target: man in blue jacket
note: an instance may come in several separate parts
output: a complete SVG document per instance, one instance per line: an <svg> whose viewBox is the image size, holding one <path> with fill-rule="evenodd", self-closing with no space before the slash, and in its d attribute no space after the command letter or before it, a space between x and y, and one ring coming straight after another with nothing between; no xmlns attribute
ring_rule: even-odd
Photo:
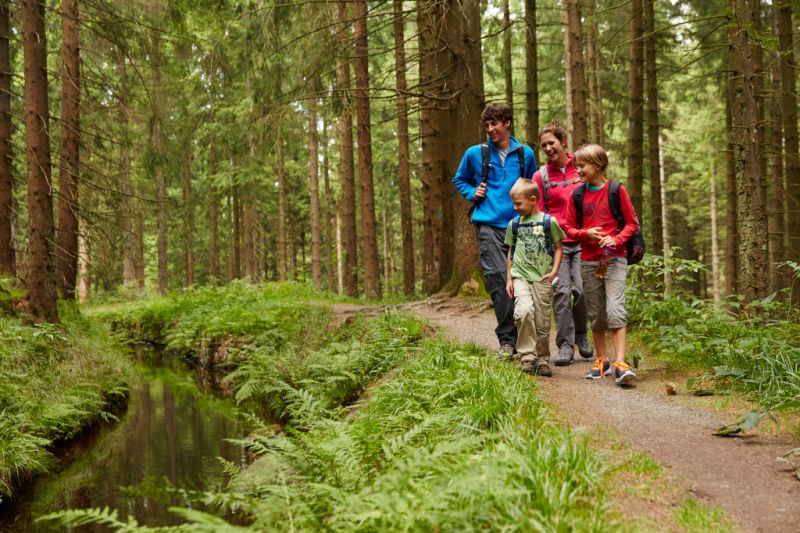
<svg viewBox="0 0 800 533"><path fill-rule="evenodd" d="M510 357L514 354L517 335L513 315L513 302L506 293L506 256L508 248L504 243L506 229L509 222L516 214L509 194L510 189L520 177L530 179L537 167L534 154L530 147L523 145L510 135L512 119L511 109L506 104L490 104L482 112L482 121L489 139L482 145L474 145L465 152L453 181L459 193L474 204L470 221L475 225L478 242L481 269L487 291L491 294L498 326L495 330L500 346L500 355ZM488 155L487 167L485 172L482 152Z"/></svg>

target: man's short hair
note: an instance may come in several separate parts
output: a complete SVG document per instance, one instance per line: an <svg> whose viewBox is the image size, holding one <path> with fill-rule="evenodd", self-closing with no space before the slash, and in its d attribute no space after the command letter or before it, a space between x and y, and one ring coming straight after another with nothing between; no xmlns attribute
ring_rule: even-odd
<svg viewBox="0 0 800 533"><path fill-rule="evenodd" d="M539 188L536 182L530 179L523 178L519 178L512 187L509 194L512 198L518 195L521 195L526 198L536 197L537 201L540 197L540 193Z"/></svg>
<svg viewBox="0 0 800 533"><path fill-rule="evenodd" d="M497 121L503 122L503 123L512 121L512 109L506 104L499 103L497 104L490 104L485 107L481 115L482 122Z"/></svg>
<svg viewBox="0 0 800 533"><path fill-rule="evenodd" d="M601 146L597 144L587 144L580 147L573 155L576 164L581 161L596 166L602 173L607 169L609 162L607 154Z"/></svg>

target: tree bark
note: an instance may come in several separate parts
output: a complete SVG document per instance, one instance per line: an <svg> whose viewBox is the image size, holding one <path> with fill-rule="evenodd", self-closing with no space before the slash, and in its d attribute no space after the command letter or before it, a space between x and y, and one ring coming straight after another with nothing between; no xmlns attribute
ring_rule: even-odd
<svg viewBox="0 0 800 533"><path fill-rule="evenodd" d="M317 289L322 289L321 248L321 242L319 184L319 164L317 126L317 99L315 86L314 93L309 102L308 113L309 170L310 215L311 223L311 252L312 282Z"/></svg>
<svg viewBox="0 0 800 533"><path fill-rule="evenodd" d="M29 228L29 256L26 282L30 311L34 319L58 323L57 295L52 251L52 243L54 236L53 209L51 190L51 156L49 142L49 115L46 55L47 56L45 25L45 2L38 0L22 0L22 18L24 65L24 84L26 139L28 224Z"/></svg>
<svg viewBox="0 0 800 533"><path fill-rule="evenodd" d="M231 279L239 279L242 277L241 260L241 255L242 219L241 214L242 212L240 186L234 182L230 188L231 204L232 202L231 233L232 237L231 241L232 245L231 264Z"/></svg>
<svg viewBox="0 0 800 533"><path fill-rule="evenodd" d="M589 137L602 146L605 146L604 123L602 93L602 86L600 76L600 51L597 44L599 40L597 26L595 0L586 0L585 4L586 8L587 30L586 38L588 90L589 94L588 104L589 112Z"/></svg>
<svg viewBox="0 0 800 533"><path fill-rule="evenodd" d="M410 180L410 155L408 125L407 83L405 74L406 66L403 12L402 0L394 0L394 32L397 110L398 116L397 132L398 142L398 171L400 202L401 227L403 254L403 286L404 294L408 296L413 295L415 291L415 266L412 209L412 196Z"/></svg>
<svg viewBox="0 0 800 533"><path fill-rule="evenodd" d="M353 297L358 296L358 282L357 273L358 267L356 226L355 175L353 156L352 122L350 88L350 64L344 52L340 51L337 56L337 87L340 102L339 133L340 159L339 166L340 182L342 187L340 212L341 222L341 238L342 242L340 259L343 263L344 277L344 291L346 295ZM350 23L347 18L347 2L340 0L337 4L337 20L341 26L340 31L345 34L349 33Z"/></svg>
<svg viewBox="0 0 800 533"><path fill-rule="evenodd" d="M754 68L756 43L752 42L759 26L757 0L729 0L729 11L733 17L733 24L729 27L731 52L733 60L732 71L734 82L733 106L734 158L736 173L737 214L739 232L738 245L739 268L738 291L748 300L763 298L766 294L768 286L767 244L765 228L767 227L765 198L763 194L762 153L759 129L760 125L756 94L757 78L760 74Z"/></svg>
<svg viewBox="0 0 800 533"><path fill-rule="evenodd" d="M783 115L782 120L786 170L786 183L785 206L788 224L786 230L788 237L787 256L796 260L800 257L800 151L798 147L798 122L796 76L796 64L793 39L792 10L790 3L786 0L776 0L774 8L778 8L778 35L780 56L781 84L781 95ZM793 303L800 303L800 290L793 290Z"/></svg>
<svg viewBox="0 0 800 533"><path fill-rule="evenodd" d="M669 222L666 197L666 178L664 165L663 148L663 141L659 135L658 144L659 172L659 177L660 183L659 188L660 192L661 218L663 219L661 240L662 244L662 254L665 266L664 271L664 293L667 294L671 291L672 283L671 262L672 256L672 252L670 244L669 226Z"/></svg>
<svg viewBox="0 0 800 533"><path fill-rule="evenodd" d="M183 223L184 227L184 257L185 285L189 287L195 284L194 267L193 238L195 230L194 225L194 205L192 195L190 148L190 143L186 143L183 150L182 159L182 190L184 217Z"/></svg>
<svg viewBox="0 0 800 533"><path fill-rule="evenodd" d="M570 74L570 95L572 114L569 119L572 127L572 134L571 141L576 148L589 142L587 118L585 64L583 57L582 30L581 16L579 6L579 0L565 0L565 6L567 17L567 23L568 67Z"/></svg>
<svg viewBox="0 0 800 533"><path fill-rule="evenodd" d="M287 227L286 223L288 212L287 214L286 173L283 150L283 136L279 116L276 128L276 151L278 170L278 265L279 281L287 281Z"/></svg>
<svg viewBox="0 0 800 533"><path fill-rule="evenodd" d="M62 0L61 26L62 34L61 56L62 60L61 87L61 121L59 183L59 219L57 235L56 260L56 274L57 286L65 299L74 301L77 278L78 242L78 195L80 128L80 70L79 9L77 0Z"/></svg>
<svg viewBox="0 0 800 533"><path fill-rule="evenodd" d="M714 303L719 303L721 298L718 252L718 233L717 210L717 184L716 159L712 159L712 165L710 181L710 206L711 228L711 251L712 295Z"/></svg>
<svg viewBox="0 0 800 533"><path fill-rule="evenodd" d="M509 0L503 0L503 21L504 25L503 34L503 46L502 51L505 95L506 103L513 111L513 79L511 42L512 40L512 33ZM514 124L512 121L512 135Z"/></svg>
<svg viewBox="0 0 800 533"><path fill-rule="evenodd" d="M381 297L380 277L378 261L374 191L369 88L367 24L367 0L354 0L355 14L355 57L354 66L356 78L356 98L358 153L358 162L360 189L361 233L362 252L364 272L364 287L366 297L370 299Z"/></svg>
<svg viewBox="0 0 800 533"><path fill-rule="evenodd" d="M218 218L218 194L216 180L218 159L216 129L216 67L214 61L214 53L210 57L209 77L210 81L210 114L209 118L210 126L209 155L209 185L208 204L209 226L209 273L212 283L218 282L220 278L219 259Z"/></svg>
<svg viewBox="0 0 800 533"><path fill-rule="evenodd" d="M134 190L131 177L130 140L128 135L130 118L129 101L129 88L125 55L120 51L117 58L118 72L120 77L118 95L118 111L120 128L123 133L119 150L119 176L120 190L121 248L123 271L123 286L127 288L135 287L136 282L136 263L134 245L134 226L133 222L134 210Z"/></svg>
<svg viewBox="0 0 800 533"><path fill-rule="evenodd" d="M16 275L15 254L13 243L13 182L12 167L13 157L12 142L11 81L12 77L10 47L10 15L8 2L0 2L0 275Z"/></svg>
<svg viewBox="0 0 800 533"><path fill-rule="evenodd" d="M538 150L539 142L538 138L539 118L538 62L537 53L537 33L536 0L525 0L525 27L526 87L527 106L526 113L526 130L527 142L533 149L538 158Z"/></svg>
<svg viewBox="0 0 800 533"><path fill-rule="evenodd" d="M631 35L630 58L629 95L629 114L628 153L627 163L628 169L627 186L633 206L641 222L643 205L643 124L644 120L643 103L644 68L643 51L643 23L642 0L631 0Z"/></svg>
<svg viewBox="0 0 800 533"><path fill-rule="evenodd" d="M169 288L168 255L167 193L164 165L165 160L162 134L161 99L162 84L161 75L161 48L159 30L154 27L151 32L151 48L150 52L152 73L151 120L150 140L152 155L152 171L154 176L156 191L157 252L157 266L158 288L160 294L166 294Z"/></svg>
<svg viewBox="0 0 800 533"><path fill-rule="evenodd" d="M650 182L650 233L654 249L658 250L663 247L662 236L661 197L659 153L659 138L660 134L657 80L656 45L654 13L654 6L655 0L644 0L644 13L643 17L644 25L647 98L648 150Z"/></svg>
<svg viewBox="0 0 800 533"><path fill-rule="evenodd" d="M738 237L737 222L736 175L734 156L734 134L732 112L732 100L734 91L732 74L729 74L726 83L726 130L728 136L726 154L726 233L725 286L725 294L730 295L736 294L736 284L738 264L738 256L737 241ZM733 63L732 58L729 57L729 68ZM729 50L729 56L733 53Z"/></svg>
<svg viewBox="0 0 800 533"><path fill-rule="evenodd" d="M81 222L78 235L78 275L77 294L79 303L85 303L89 300L91 284L90 274L91 270L90 257L90 250L88 233L88 229L85 222Z"/></svg>
<svg viewBox="0 0 800 533"><path fill-rule="evenodd" d="M770 268L769 289L771 293L780 290L785 284L782 269L778 267L779 263L785 260L785 226L784 222L786 193L784 185L784 170L782 149L783 143L782 126L781 91L781 63L779 59L772 64L772 79L771 118L770 122L771 140L767 154L767 158L771 163L771 177L768 190L768 259ZM780 12L776 4L772 10L772 23L775 34L779 36Z"/></svg>
<svg viewBox="0 0 800 533"><path fill-rule="evenodd" d="M334 243L335 214L337 210L337 203L331 187L330 178L330 168L328 138L328 126L323 117L323 126L322 130L321 143L323 155L323 170L325 201L325 209L323 226L325 235L324 240L325 246L325 250L324 254L326 263L326 283L328 291L332 293L336 290L336 280L334 262L334 252L335 248Z"/></svg>

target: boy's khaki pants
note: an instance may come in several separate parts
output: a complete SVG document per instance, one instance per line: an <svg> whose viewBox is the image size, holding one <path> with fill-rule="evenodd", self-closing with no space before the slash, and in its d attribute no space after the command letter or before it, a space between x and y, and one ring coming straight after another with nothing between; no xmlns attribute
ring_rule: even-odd
<svg viewBox="0 0 800 533"><path fill-rule="evenodd" d="M548 363L550 358L549 334L551 319L552 285L548 281L530 282L516 278L512 280L514 291L514 318L517 331L517 342L516 349L521 358L521 363Z"/></svg>

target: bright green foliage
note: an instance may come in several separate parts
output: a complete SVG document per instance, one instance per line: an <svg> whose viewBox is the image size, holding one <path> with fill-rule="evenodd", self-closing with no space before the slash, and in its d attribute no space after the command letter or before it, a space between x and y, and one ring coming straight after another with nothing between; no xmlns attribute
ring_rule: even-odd
<svg viewBox="0 0 800 533"><path fill-rule="evenodd" d="M703 369L711 371L691 384L697 384L701 381L713 381L718 388L735 387L748 392L763 406L769 408L799 408L800 403L800 328L796 310L771 298L753 302L745 309L738 309L739 305L737 301L727 302L727 311L714 306L712 302L678 293L663 297L658 290L645 290L653 285L646 284L640 287L634 285L631 290L630 320L638 324L637 335L650 350L656 352L671 366L677 369ZM678 260L678 272L691 270L691 264ZM636 279L638 266L633 268L632 279Z"/></svg>
<svg viewBox="0 0 800 533"><path fill-rule="evenodd" d="M0 496L10 495L16 483L33 475L47 471L53 456L46 450L50 445L73 438L94 420L114 418L107 410L125 395L130 364L106 329L83 319L67 308L61 310L64 327L52 325L28 325L16 319L0 318Z"/></svg>
<svg viewBox="0 0 800 533"><path fill-rule="evenodd" d="M428 341L419 356L408 359L395 376L380 385L354 417L330 416L307 421L307 432L289 430L277 437L255 439L249 448L264 455L238 483L247 496L244 508L255 517L255 528L266 529L394 531L435 529L469 531L501 526L513 530L562 531L601 531L613 526L603 514L603 466L567 432L549 424L543 405L531 395L531 380L512 367L490 359L482 348Z"/></svg>

